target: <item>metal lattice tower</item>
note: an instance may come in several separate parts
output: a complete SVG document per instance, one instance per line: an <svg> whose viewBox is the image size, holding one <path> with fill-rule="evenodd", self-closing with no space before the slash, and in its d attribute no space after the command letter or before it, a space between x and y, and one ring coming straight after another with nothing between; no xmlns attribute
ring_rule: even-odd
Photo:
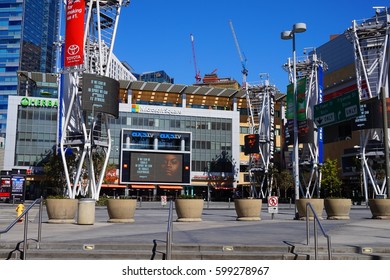
<svg viewBox="0 0 390 280"><path fill-rule="evenodd" d="M376 15L372 18L358 21L354 20L351 27L347 29L345 33L348 39L352 41L354 45L356 78L361 101L374 97L379 98L380 94L381 88L387 88L386 98L389 98L389 84L390 38L390 19L389 8L381 7L374 7L376 10ZM365 129L360 131L360 146L361 162L366 200L368 200L368 185L371 184L376 195L382 195L386 194L386 178L382 180L377 179L375 175L375 171L369 163L370 160L368 154L367 149L369 141L373 139L380 140L384 144L382 132L382 129Z"/></svg>
<svg viewBox="0 0 390 280"><path fill-rule="evenodd" d="M111 137L108 119L108 114L95 112L93 106L91 114L82 110L82 100L81 96L82 82L82 73L90 73L110 77L111 60L116 34L121 8L129 4L129 0L85 0L86 8L84 23L85 27L84 36L84 65L64 69L63 82L65 90L63 95L64 107L64 121L60 143L60 150L63 161L67 183L67 190L69 197L73 198L78 195L85 195L97 200L108 162L111 148ZM97 168L97 161L102 161L102 166ZM76 163L76 168L71 167L73 159ZM67 156L70 150L74 158Z"/></svg>
<svg viewBox="0 0 390 280"><path fill-rule="evenodd" d="M264 82L257 86L248 85L246 97L247 104L250 133L259 135L259 154L250 154L249 169L249 174L252 192L254 196L264 198L268 195L271 195L272 187L272 170L274 158L275 142L275 124L274 120L275 104L275 95L277 91L276 87L269 84L268 77ZM257 192L257 185L259 188L259 192Z"/></svg>
<svg viewBox="0 0 390 280"><path fill-rule="evenodd" d="M322 128L317 128L314 122L314 106L322 102L322 72L327 70L327 64L318 58L315 49L308 55L303 57L299 57L296 62L297 80L306 79L305 96L305 105L306 125L305 140L301 140L302 136L298 136L299 139L301 150L299 157L300 173L299 171L300 183L299 187L302 197L311 198L316 193L319 197L321 185L321 175L320 166L322 163L322 143L320 140L320 136L322 133ZM288 58L288 62L284 65L284 69L288 72L290 82L293 83L293 61ZM304 173L309 174L306 177Z"/></svg>

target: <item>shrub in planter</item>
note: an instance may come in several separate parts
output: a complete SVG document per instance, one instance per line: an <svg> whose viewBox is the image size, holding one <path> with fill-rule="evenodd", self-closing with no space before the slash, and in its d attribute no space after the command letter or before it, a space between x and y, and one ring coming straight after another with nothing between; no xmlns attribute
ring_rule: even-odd
<svg viewBox="0 0 390 280"><path fill-rule="evenodd" d="M235 208L237 216L237 220L240 221L257 221L261 220L261 214L262 200L260 199L249 198L247 199L243 198L245 199L234 199Z"/></svg>
<svg viewBox="0 0 390 280"><path fill-rule="evenodd" d="M135 221L134 218L136 207L137 200L135 199L131 199L124 197L123 198L117 199L108 199L107 202L107 209L109 217L109 218L108 222L113 223L131 223Z"/></svg>
<svg viewBox="0 0 390 280"><path fill-rule="evenodd" d="M298 219L303 220L307 219L306 218L306 205L309 201L312 206L313 206L314 210L319 218L321 219L322 218L322 214L324 207L324 199L314 198L301 198L297 200L296 199L296 203L298 214ZM310 220L314 219L314 216L310 208L308 209L309 213L309 218Z"/></svg>
<svg viewBox="0 0 390 280"><path fill-rule="evenodd" d="M325 191L326 199L324 200L324 204L325 210L327 214L327 219L342 220L350 219L349 215L352 204L351 199L342 197L342 181L339 179L338 174L337 160L333 160L327 159L321 167L322 175L321 185Z"/></svg>
<svg viewBox="0 0 390 280"><path fill-rule="evenodd" d="M180 195L175 201L175 207L176 213L178 218L177 219L178 222L197 222L202 221L202 215L204 203L203 199L199 197L187 195Z"/></svg>
<svg viewBox="0 0 390 280"><path fill-rule="evenodd" d="M390 199L369 199L369 205L373 220L374 219L390 219Z"/></svg>
<svg viewBox="0 0 390 280"><path fill-rule="evenodd" d="M72 199L60 197L48 197L45 202L48 218L48 223L67 224L71 223L75 223L75 219L78 207L78 199Z"/></svg>

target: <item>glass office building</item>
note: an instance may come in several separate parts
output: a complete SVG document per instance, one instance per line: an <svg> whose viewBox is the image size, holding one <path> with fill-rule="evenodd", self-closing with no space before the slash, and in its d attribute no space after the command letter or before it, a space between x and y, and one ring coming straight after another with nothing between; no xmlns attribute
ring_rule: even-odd
<svg viewBox="0 0 390 280"><path fill-rule="evenodd" d="M216 162L219 158L228 157L234 161L235 169L239 170L240 154L240 113L237 102L233 100L232 96L240 93L240 90L228 89L217 89L202 87L184 86L164 83L158 84L151 82L132 82L130 88L120 88L126 97L125 101L119 104L119 118L111 120L111 134L113 142L110 157L110 162L119 168L121 157L121 134L123 129L137 129L145 131L161 131L191 134L191 183L185 188L202 193L207 187L209 162ZM45 158L55 151L57 135L57 119L58 99L54 98L26 96L10 96L8 112L7 141L4 166L6 170L18 169L23 170L29 170L30 175L26 180L31 186L37 183L42 172ZM200 103L204 102L203 94L195 95L199 91L213 91L213 95L207 95L207 102L216 104L215 108L224 108L218 102L228 102L233 106L228 110L215 109L205 105L206 108L197 108L195 99L200 98ZM232 185L224 186L230 189L238 182L238 174L234 174L230 164L226 170L221 170ZM154 88L161 87L161 92L157 91L154 95L146 89L150 87ZM165 101L176 104L169 106L156 105ZM138 100L141 93L140 99L145 100L150 94L150 100L146 104ZM42 75L39 81L49 79L50 74ZM117 191L127 186L116 185ZM128 185L129 191L133 189L133 185ZM137 90L139 85L143 90ZM151 100L157 100L153 105ZM155 185L151 189L158 189Z"/></svg>
<svg viewBox="0 0 390 280"><path fill-rule="evenodd" d="M56 51L54 43L57 37L59 25L60 0L1 0L0 3L0 135L4 137L6 132L8 96L18 95L18 70L27 71L49 73L54 72L56 64ZM31 86L33 86L35 81L30 78ZM23 90L20 94L24 94Z"/></svg>

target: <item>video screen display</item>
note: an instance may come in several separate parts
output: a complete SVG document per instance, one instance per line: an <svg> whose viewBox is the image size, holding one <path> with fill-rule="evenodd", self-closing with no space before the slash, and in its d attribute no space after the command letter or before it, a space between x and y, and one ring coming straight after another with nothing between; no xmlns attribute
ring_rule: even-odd
<svg viewBox="0 0 390 280"><path fill-rule="evenodd" d="M172 153L128 151L123 151L122 162L121 182L124 183L158 183L165 184L163 183L190 184L190 153Z"/></svg>
<svg viewBox="0 0 390 280"><path fill-rule="evenodd" d="M84 73L83 75L82 98L82 109L91 112L100 112L112 115L117 119L119 115L119 104L118 100L120 84L117 80L107 77L94 74Z"/></svg>

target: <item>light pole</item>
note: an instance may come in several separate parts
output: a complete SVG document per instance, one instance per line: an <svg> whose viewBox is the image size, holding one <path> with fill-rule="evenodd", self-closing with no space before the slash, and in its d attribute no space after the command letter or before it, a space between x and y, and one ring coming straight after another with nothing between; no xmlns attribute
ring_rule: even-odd
<svg viewBox="0 0 390 280"><path fill-rule="evenodd" d="M288 40L292 39L293 45L293 96L294 94L293 101L293 112L294 116L293 123L294 136L293 147L293 170L295 193L295 202L299 199L300 184L299 179L299 155L298 131L297 108L297 84L296 61L296 57L295 34L298 33L302 33L306 31L306 23L297 23L293 25L293 30L283 31L281 34L281 39Z"/></svg>

